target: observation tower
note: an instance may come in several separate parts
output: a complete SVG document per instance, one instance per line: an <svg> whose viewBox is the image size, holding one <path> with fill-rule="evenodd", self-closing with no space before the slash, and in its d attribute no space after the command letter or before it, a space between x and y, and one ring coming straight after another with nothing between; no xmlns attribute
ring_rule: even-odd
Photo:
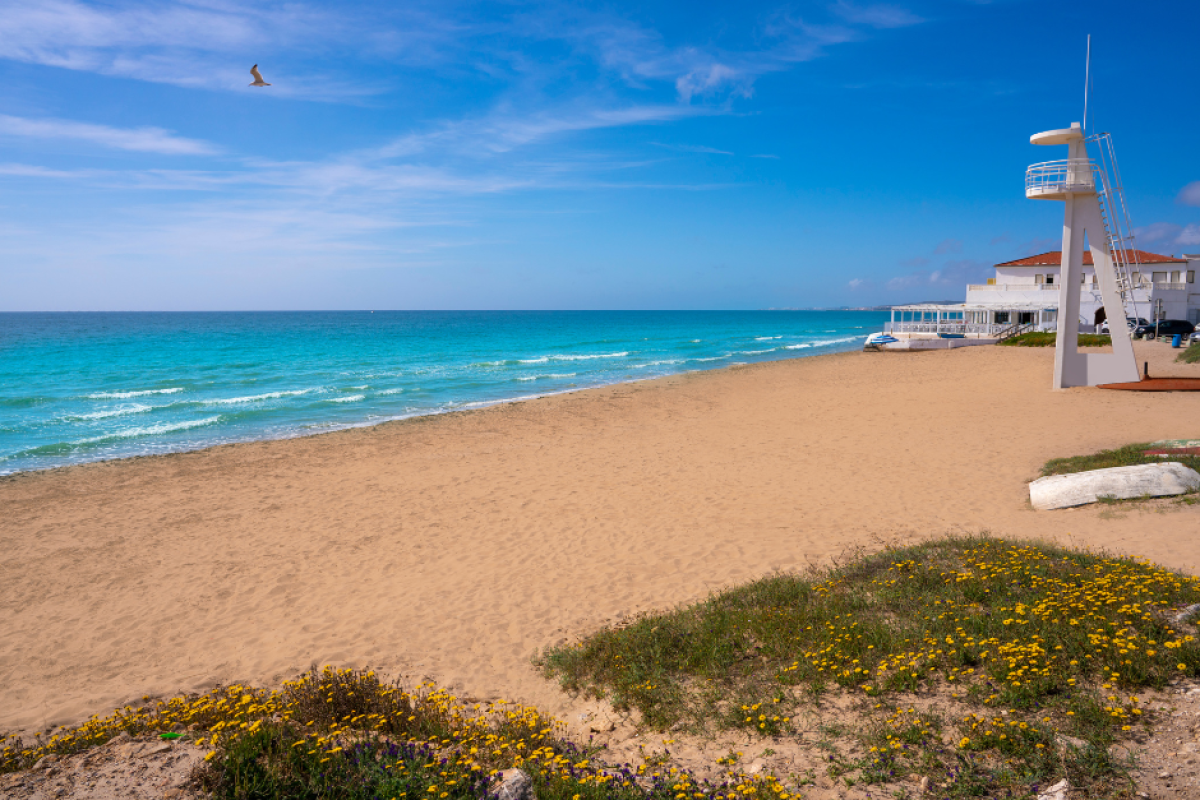
<svg viewBox="0 0 1200 800"><path fill-rule="evenodd" d="M1047 131L1031 136L1032 145L1068 145L1067 159L1033 164L1026 171L1026 198L1062 201L1065 205L1053 389L1135 382L1139 377L1126 317L1137 317L1129 264L1137 264L1138 254L1133 247L1132 229L1126 208L1110 135L1106 133L1086 137L1078 122L1069 128ZM1078 346L1079 316L1085 241L1091 253L1112 340L1113 353L1079 353ZM1088 142L1097 143L1099 163L1089 157Z"/></svg>

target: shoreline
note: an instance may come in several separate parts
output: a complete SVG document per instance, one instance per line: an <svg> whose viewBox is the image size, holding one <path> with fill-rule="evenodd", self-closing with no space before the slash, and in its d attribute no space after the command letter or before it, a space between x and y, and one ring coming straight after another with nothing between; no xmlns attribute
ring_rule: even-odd
<svg viewBox="0 0 1200 800"><path fill-rule="evenodd" d="M468 411L474 411L501 405L532 401L547 397L604 389L610 387L742 367L804 359L824 357L859 351L859 348L809 354L795 355L750 362L739 362L708 368L700 368L646 377L621 379L535 394L523 395L492 400L462 402L453 408L440 408L384 418L379 420L343 423L330 423L329 429L309 432L294 431L276 436L258 437L189 447L157 453L148 453L86 460L68 464L30 469L21 469L8 472L0 471L0 482L15 476L48 472L95 464L178 455L204 451L221 447L307 438L350 430L368 428L425 417L436 417Z"/></svg>
<svg viewBox="0 0 1200 800"><path fill-rule="evenodd" d="M1025 484L1045 460L1137 441L1192 434L1189 397L1047 388L1054 351L1020 348L966 348L917 354L835 353L666 376L355 428L292 439L258 441L19 473L0 479L0 539L7 545L0 578L11 590L0 615L0 730L18 730L76 721L144 695L166 696L237 681L271 686L314 663L370 667L412 681L427 678L474 697L519 699L566 719L580 704L537 674L530 659L544 648L642 611L666 608L775 570L800 570L857 548L957 531L1019 535L1136 554L1196 572L1200 553L1200 510L1189 506L1149 520L1139 510L1034 512L1027 508ZM1200 372L1180 363L1172 372Z"/></svg>

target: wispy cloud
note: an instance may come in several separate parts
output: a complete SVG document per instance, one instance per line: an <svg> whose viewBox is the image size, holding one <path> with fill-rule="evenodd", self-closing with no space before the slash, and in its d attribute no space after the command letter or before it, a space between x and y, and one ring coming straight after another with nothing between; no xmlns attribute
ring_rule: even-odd
<svg viewBox="0 0 1200 800"><path fill-rule="evenodd" d="M307 45L318 54L337 42L370 42L370 34L347 15L334 16L300 4L236 4L222 0L153 3L131 2L115 5L100 5L68 0L9 0L0 16L0 58L23 62L193 88L242 89L250 82L246 53L274 53L291 46ZM274 74L287 80L273 81L272 94L322 100L360 97L380 91L382 87L320 74L288 74L276 64ZM246 62L235 67L230 62Z"/></svg>
<svg viewBox="0 0 1200 800"><path fill-rule="evenodd" d="M833 7L833 11L850 23L861 24L876 28L892 28L903 27L920 23L924 20L906 9L895 6L880 4L872 4L860 5L841 0Z"/></svg>
<svg viewBox="0 0 1200 800"><path fill-rule="evenodd" d="M955 239L945 239L938 244L934 250L934 255L952 254L961 252L962 248L962 241Z"/></svg>
<svg viewBox="0 0 1200 800"><path fill-rule="evenodd" d="M124 150L172 155L209 155L218 152L217 148L206 142L176 136L173 132L154 127L120 128L68 120L54 119L31 119L0 114L0 135L85 141L105 147Z"/></svg>
<svg viewBox="0 0 1200 800"><path fill-rule="evenodd" d="M962 259L947 262L938 270L919 270L903 276L898 276L888 281L887 288L894 291L921 289L957 289L960 293L964 292L967 284L980 282L990 275L991 266L985 262L972 259Z"/></svg>
<svg viewBox="0 0 1200 800"><path fill-rule="evenodd" d="M651 142L656 146L676 151L706 154L727 155L731 156L736 154L731 151L724 150L708 146L701 145L673 144L658 142Z"/></svg>
<svg viewBox="0 0 1200 800"><path fill-rule="evenodd" d="M1191 206L1200 206L1200 181L1195 181L1186 185L1180 192L1177 198L1177 202Z"/></svg>

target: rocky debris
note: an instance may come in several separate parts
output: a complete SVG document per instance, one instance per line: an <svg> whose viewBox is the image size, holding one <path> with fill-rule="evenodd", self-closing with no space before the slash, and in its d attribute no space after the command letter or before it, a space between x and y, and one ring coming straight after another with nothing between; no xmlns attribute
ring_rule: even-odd
<svg viewBox="0 0 1200 800"><path fill-rule="evenodd" d="M532 800L532 779L528 774L519 769L509 769L500 773L501 780L496 793L497 800Z"/></svg>
<svg viewBox="0 0 1200 800"><path fill-rule="evenodd" d="M0 776L0 796L6 800L51 800L56 797L77 800L198 800L206 795L192 787L192 772L203 760L206 750L182 740L166 741L153 737L135 737L123 732L104 745L70 756L44 756L29 770Z"/></svg>
<svg viewBox="0 0 1200 800"><path fill-rule="evenodd" d="M1101 498L1128 499L1177 495L1200 489L1200 473L1177 462L1160 463L1095 470L1064 475L1049 476L1035 480L1029 486L1030 502L1036 510L1048 510L1072 507L1096 502Z"/></svg>
<svg viewBox="0 0 1200 800"><path fill-rule="evenodd" d="M1066 800L1070 787L1068 780L1064 779L1042 791L1038 793L1037 800Z"/></svg>

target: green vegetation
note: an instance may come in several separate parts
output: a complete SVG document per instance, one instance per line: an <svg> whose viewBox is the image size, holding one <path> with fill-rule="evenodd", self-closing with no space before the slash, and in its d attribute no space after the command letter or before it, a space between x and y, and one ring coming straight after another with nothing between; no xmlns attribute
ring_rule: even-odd
<svg viewBox="0 0 1200 800"><path fill-rule="evenodd" d="M192 743L212 749L193 778L212 797L231 800L373 800L377 798L440 800L485 800L495 796L502 770L517 767L528 773L538 800L676 800L683 793L697 800L727 800L754 795L794 798L776 778L732 772L719 784L699 781L681 769L658 767L652 761L610 769L590 760L596 750L580 746L563 737L561 725L532 708L504 702L468 704L428 683L413 691L380 681L373 672L327 669L311 672L273 692L237 684L204 694L146 703L30 743L15 737L0 737L0 773L27 769L44 756L73 754L105 742L124 730L134 735L173 730Z"/></svg>
<svg viewBox="0 0 1200 800"><path fill-rule="evenodd" d="M1164 463L1160 456L1145 455L1145 451L1155 448L1152 443L1135 443L1111 450L1101 451L1095 454L1054 459L1046 462L1041 471L1042 476L1066 474L1107 468L1145 464ZM1200 472L1200 456L1184 455L1171 456L1170 461L1181 463Z"/></svg>
<svg viewBox="0 0 1200 800"><path fill-rule="evenodd" d="M1176 361L1186 363L1195 363L1200 362L1200 342L1193 342L1177 356Z"/></svg>
<svg viewBox="0 0 1200 800"><path fill-rule="evenodd" d="M1053 347L1056 343L1056 333L1052 332L1034 331L1017 336L998 343L1003 346L1032 347ZM1078 339L1078 347L1103 347L1111 345L1111 337L1106 334L1079 334Z"/></svg>
<svg viewBox="0 0 1200 800"><path fill-rule="evenodd" d="M697 731L731 727L784 738L796 734L798 715L835 693L855 704L857 737L866 755L829 754L829 774L849 783L884 783L915 775L929 777L939 797L1021 797L1064 776L1090 796L1129 785L1122 766L1108 756L1113 742L1136 734L1151 715L1136 691L1165 685L1178 676L1200 676L1200 648L1191 628L1171 621L1175 610L1200 601L1200 582L1138 560L1106 557L1054 547L984 538L962 538L887 550L813 577L774 576L718 594L704 602L601 631L578 644L554 649L544 656L545 669L568 689L606 697L619 708L637 709L646 725L661 729L682 725Z"/></svg>

